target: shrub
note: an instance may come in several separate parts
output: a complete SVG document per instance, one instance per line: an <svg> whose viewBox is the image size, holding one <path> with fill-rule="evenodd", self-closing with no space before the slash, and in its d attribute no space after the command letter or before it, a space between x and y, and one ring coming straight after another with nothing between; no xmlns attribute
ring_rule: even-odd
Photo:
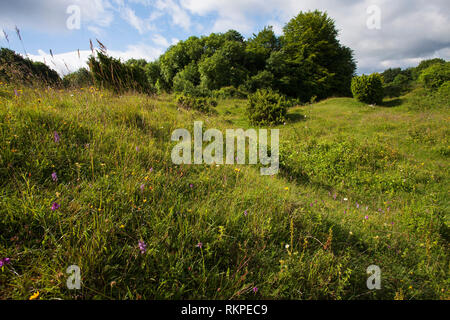
<svg viewBox="0 0 450 320"><path fill-rule="evenodd" d="M283 123L285 120L288 104L285 97L274 91L270 89L260 89L253 94L249 96L247 108L247 114L251 123L255 124L259 124L266 125Z"/></svg>
<svg viewBox="0 0 450 320"><path fill-rule="evenodd" d="M72 73L66 75L63 79L63 83L64 87L68 88L69 87L88 87L93 85L93 80L92 76L86 68L80 68L80 69Z"/></svg>
<svg viewBox="0 0 450 320"><path fill-rule="evenodd" d="M240 89L238 89L232 86L228 86L226 87L222 87L222 88L218 90L214 90L212 93L213 97L220 99L236 98L243 99L247 98L247 93Z"/></svg>
<svg viewBox="0 0 450 320"><path fill-rule="evenodd" d="M128 90L134 90L141 93L145 93L149 94L154 93L155 89L149 82L144 69L138 65L132 64L130 65L122 63L119 59L107 56L105 53L97 52L97 57L91 56L88 61L89 66L92 73L95 84L102 87L110 89L117 93L121 93Z"/></svg>
<svg viewBox="0 0 450 320"><path fill-rule="evenodd" d="M365 103L374 104L381 104L383 97L383 83L381 75L377 73L370 75L364 75L356 77L352 79L351 87L353 95L357 100Z"/></svg>
<svg viewBox="0 0 450 320"><path fill-rule="evenodd" d="M180 94L176 96L175 100L178 106L184 109L191 110L196 110L201 112L208 113L212 111L212 108L215 108L217 105L217 101L211 98L197 97L195 97L183 94Z"/></svg>
<svg viewBox="0 0 450 320"><path fill-rule="evenodd" d="M433 90L438 90L440 86L444 84L446 81L450 81L450 62L443 64L434 64L426 69L422 71L419 77L419 81L423 84L425 88Z"/></svg>

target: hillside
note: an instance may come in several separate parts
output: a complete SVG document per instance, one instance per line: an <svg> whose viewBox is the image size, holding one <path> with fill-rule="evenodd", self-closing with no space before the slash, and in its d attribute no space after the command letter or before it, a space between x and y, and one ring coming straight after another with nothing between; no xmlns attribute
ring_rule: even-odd
<svg viewBox="0 0 450 320"><path fill-rule="evenodd" d="M220 100L216 114L209 115L178 109L170 95L150 96L134 94L117 95L91 88L77 90L21 89L3 83L0 87L0 230L0 257L11 260L0 269L0 298L27 299L38 290L41 298L162 299L182 298L255 299L446 299L450 297L449 285L448 158L449 154L448 107L424 111L412 108L409 96L387 101L384 106L369 106L347 98L333 98L314 104L289 109L287 123L280 126L281 170L277 176L261 176L257 167L248 165L174 165L171 160L171 133L178 128L192 129L194 121L204 121L204 128L229 129L249 126L243 112L246 100ZM382 290L368 290L366 268L374 263L382 271ZM81 267L82 290L68 290L66 268L74 264Z"/></svg>

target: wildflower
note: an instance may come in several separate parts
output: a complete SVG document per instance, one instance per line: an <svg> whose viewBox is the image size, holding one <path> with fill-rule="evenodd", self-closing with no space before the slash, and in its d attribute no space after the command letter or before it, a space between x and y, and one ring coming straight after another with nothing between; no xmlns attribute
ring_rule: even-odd
<svg viewBox="0 0 450 320"><path fill-rule="evenodd" d="M30 296L29 300L34 300L38 298L40 294L40 293L38 290L37 292Z"/></svg>
<svg viewBox="0 0 450 320"><path fill-rule="evenodd" d="M244 212L244 216L247 216L248 213L246 209Z"/></svg>
<svg viewBox="0 0 450 320"><path fill-rule="evenodd" d="M141 192L143 192L145 187L145 184L141 184L140 188Z"/></svg>
<svg viewBox="0 0 450 320"><path fill-rule="evenodd" d="M356 203L356 208L359 209L359 203Z"/></svg>
<svg viewBox="0 0 450 320"><path fill-rule="evenodd" d="M141 254L144 254L146 251L147 246L144 241L140 240L138 243L139 249L141 252Z"/></svg>
<svg viewBox="0 0 450 320"><path fill-rule="evenodd" d="M258 290L258 289L259 288L255 287L251 290L253 290L254 294L256 294Z"/></svg>
<svg viewBox="0 0 450 320"><path fill-rule="evenodd" d="M59 209L60 207L61 206L57 203L55 201L52 205L51 210L54 211Z"/></svg>
<svg viewBox="0 0 450 320"><path fill-rule="evenodd" d="M0 259L0 267L4 267L2 266L6 265L10 263L10 258L2 258L4 259Z"/></svg>
<svg viewBox="0 0 450 320"><path fill-rule="evenodd" d="M139 151L139 147L137 145L135 149L137 151Z"/></svg>
<svg viewBox="0 0 450 320"><path fill-rule="evenodd" d="M290 247L289 244L286 244L285 247L287 249Z"/></svg>
<svg viewBox="0 0 450 320"><path fill-rule="evenodd" d="M153 167L151 167L149 171L150 171L150 173L153 171Z"/></svg>
<svg viewBox="0 0 450 320"><path fill-rule="evenodd" d="M19 95L17 89L14 89L14 93L17 98L19 97Z"/></svg>
<svg viewBox="0 0 450 320"><path fill-rule="evenodd" d="M236 173L237 172L240 172L240 169L239 168L235 168Z"/></svg>
<svg viewBox="0 0 450 320"><path fill-rule="evenodd" d="M60 141L60 137L58 133L55 131L54 130L54 134L52 135L54 135L54 139L55 143L58 143Z"/></svg>
<svg viewBox="0 0 450 320"><path fill-rule="evenodd" d="M368 206L366 206L365 210L367 211L368 210Z"/></svg>
<svg viewBox="0 0 450 320"><path fill-rule="evenodd" d="M197 242L199 243L195 246L197 247L201 249L202 249L203 244L201 243L203 242Z"/></svg>
<svg viewBox="0 0 450 320"><path fill-rule="evenodd" d="M287 190L285 191L289 190L289 187L285 187L284 190Z"/></svg>
<svg viewBox="0 0 450 320"><path fill-rule="evenodd" d="M348 201L348 198L343 198L344 201Z"/></svg>
<svg viewBox="0 0 450 320"><path fill-rule="evenodd" d="M122 229L126 227L122 224L123 225L121 225L118 227Z"/></svg>
<svg viewBox="0 0 450 320"><path fill-rule="evenodd" d="M190 184L189 187L192 188L193 188L193 184Z"/></svg>
<svg viewBox="0 0 450 320"><path fill-rule="evenodd" d="M367 214L365 217L366 220L370 218L369 217Z"/></svg>
<svg viewBox="0 0 450 320"><path fill-rule="evenodd" d="M337 195L335 192L333 195L333 200L336 200L337 196Z"/></svg>
<svg viewBox="0 0 450 320"><path fill-rule="evenodd" d="M56 172L53 172L51 175L52 179L54 182L58 181L58 178Z"/></svg>

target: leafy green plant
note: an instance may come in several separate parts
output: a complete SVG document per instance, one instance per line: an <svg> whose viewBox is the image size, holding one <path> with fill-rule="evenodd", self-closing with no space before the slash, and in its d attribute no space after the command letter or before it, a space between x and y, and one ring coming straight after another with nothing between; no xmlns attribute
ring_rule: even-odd
<svg viewBox="0 0 450 320"><path fill-rule="evenodd" d="M253 94L249 96L248 100L247 109L247 114L249 119L251 123L255 124L264 125L268 125L279 124L285 122L288 104L285 97L274 91L270 89L260 89Z"/></svg>
<svg viewBox="0 0 450 320"><path fill-rule="evenodd" d="M383 97L383 83L381 75L377 73L373 73L375 74L358 76L352 79L351 88L353 95L358 101L370 104L381 104Z"/></svg>
<svg viewBox="0 0 450 320"><path fill-rule="evenodd" d="M196 110L201 112L208 113L212 111L217 105L217 101L211 98L189 96L189 95L180 94L176 96L175 100L178 106L184 109L191 110Z"/></svg>

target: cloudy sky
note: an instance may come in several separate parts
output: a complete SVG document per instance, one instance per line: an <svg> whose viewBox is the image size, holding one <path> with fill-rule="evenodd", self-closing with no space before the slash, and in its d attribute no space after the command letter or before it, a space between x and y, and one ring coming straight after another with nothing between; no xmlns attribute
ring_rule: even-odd
<svg viewBox="0 0 450 320"><path fill-rule="evenodd" d="M257 0L38 0L0 0L0 27L7 33L0 32L0 46L10 48L34 60L43 61L62 75L82 67L90 54L89 39L98 39L107 47L109 54L125 60L131 58L144 58L150 61L155 59L171 45L192 35L206 35L212 32L224 32L232 28L240 32L247 38L267 25L272 25L276 33L281 35L283 26L299 12L317 9L327 12L335 21L340 33L340 42L354 50L358 66L358 73L369 73L383 70L389 67L401 67L414 66L422 59L440 57L450 61L450 0ZM16 24L19 29L23 42L18 39L15 30ZM52 49L53 57L49 54Z"/></svg>

